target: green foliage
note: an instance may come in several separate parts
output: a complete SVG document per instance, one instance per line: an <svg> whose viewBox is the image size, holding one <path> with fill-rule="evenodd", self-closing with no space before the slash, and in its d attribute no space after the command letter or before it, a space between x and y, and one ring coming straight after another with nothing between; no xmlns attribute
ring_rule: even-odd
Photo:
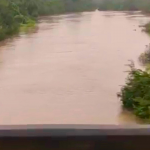
<svg viewBox="0 0 150 150"><path fill-rule="evenodd" d="M148 33L150 33L150 22L148 23L143 27L145 27L145 31Z"/></svg>
<svg viewBox="0 0 150 150"><path fill-rule="evenodd" d="M8 36L6 35L11 35L17 32L18 30L19 22L16 21L14 17L13 9L11 3L8 2L10 1L5 0L4 4L3 1L0 3L0 40L2 40L6 37Z"/></svg>
<svg viewBox="0 0 150 150"><path fill-rule="evenodd" d="M18 32L21 25L21 31L23 28L23 30L34 26L36 18L40 15L47 15L63 13L67 12L84 11L95 9L95 7L91 1L92 0L0 0L0 40L2 40L13 34Z"/></svg>
<svg viewBox="0 0 150 150"><path fill-rule="evenodd" d="M150 74L146 71L144 71L137 69L136 70L133 64L131 66L130 64L131 71L130 69L128 77L126 81L126 85L122 87L121 91L119 94L124 107L128 109L133 111L135 115L136 115L141 118L145 119L149 119L150 117Z"/></svg>
<svg viewBox="0 0 150 150"><path fill-rule="evenodd" d="M139 60L140 61L142 65L147 66L147 69L150 67L149 65L150 63L150 45L148 46L147 44L146 49L146 51L140 55ZM149 70L147 70L147 71L148 71Z"/></svg>
<svg viewBox="0 0 150 150"><path fill-rule="evenodd" d="M30 19L29 18L26 22L26 24L21 24L20 27L20 32L26 32L35 27L35 21Z"/></svg>

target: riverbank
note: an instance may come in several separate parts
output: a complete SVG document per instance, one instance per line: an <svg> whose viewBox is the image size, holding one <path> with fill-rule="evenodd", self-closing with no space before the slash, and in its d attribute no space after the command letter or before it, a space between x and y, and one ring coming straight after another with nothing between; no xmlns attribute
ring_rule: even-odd
<svg viewBox="0 0 150 150"><path fill-rule="evenodd" d="M144 16L139 17L139 14L129 14L128 16L123 12L102 12L94 11L96 12L77 13L48 17L39 20L37 30L31 34L23 35L14 38L1 43L0 58L1 65L0 68L0 94L1 96L0 100L1 106L0 112L1 116L0 125L9 124L113 124L134 125L140 122L130 113L123 112L120 103L120 102L116 95L120 88L120 85L124 84L126 74L123 72L127 69L125 65L128 61L128 59L133 59L136 65L138 65L137 58L142 53L145 46L149 41L149 37L145 34L141 32L141 28L137 27L143 22L149 20L149 17ZM111 18L107 16L111 14Z"/></svg>
<svg viewBox="0 0 150 150"><path fill-rule="evenodd" d="M150 119L150 83L150 76L149 72L138 69L135 68L133 64L131 64L129 65L131 70L129 72L126 82L125 86L122 87L121 92L119 96L121 96L121 100L124 107L131 111L137 116L147 121L148 120Z"/></svg>
<svg viewBox="0 0 150 150"><path fill-rule="evenodd" d="M122 98L121 99L124 108L125 108L132 112L138 117L144 120L144 122L149 123L150 123L150 45L146 45L146 50L139 56L139 60L141 64L142 65L146 68L143 70L135 68L134 64L131 60L131 62L129 65L130 69L127 79L126 77L126 82L124 86L121 88L121 92L117 95ZM144 26L145 28L145 30L144 31L149 34L150 34L150 23L148 23Z"/></svg>
<svg viewBox="0 0 150 150"><path fill-rule="evenodd" d="M150 34L150 22L145 25L144 26L145 29L143 30L147 33Z"/></svg>
<svg viewBox="0 0 150 150"><path fill-rule="evenodd" d="M130 70L126 79L125 85L121 88L121 92L118 95L121 99L123 106L124 107L132 112L138 117L141 118L148 123L150 123L150 75L150 49L149 45L146 45L147 47L146 51L140 55L140 60L145 67L145 70L138 69L132 64L134 63L129 64ZM99 6L99 10L106 10L104 11L111 10L119 11L122 10L127 10L134 11L139 10L143 12L149 13L150 11L150 1L136 0L132 1L132 0L121 1L113 0L111 1L102 1L100 5ZM147 23L147 24L143 26L144 28L143 32L144 31L149 34L150 34L150 23Z"/></svg>
<svg viewBox="0 0 150 150"><path fill-rule="evenodd" d="M49 0L45 1L37 0L10 0L12 1L6 0L1 0L0 5L0 41L1 41L17 33L21 30L28 30L28 28L33 27L34 27L38 18L38 16L46 15L63 14L67 12L76 12L92 10L96 7L90 2L92 1L88 0Z"/></svg>

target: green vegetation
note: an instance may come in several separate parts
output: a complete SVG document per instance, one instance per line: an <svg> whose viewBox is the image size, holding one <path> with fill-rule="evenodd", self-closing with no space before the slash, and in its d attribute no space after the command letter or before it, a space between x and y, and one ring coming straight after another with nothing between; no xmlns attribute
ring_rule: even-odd
<svg viewBox="0 0 150 150"><path fill-rule="evenodd" d="M139 59L142 64L142 65L146 66L146 69L144 70L136 69L134 66L133 62L128 66L130 66L130 70L128 76L126 80L126 85L121 88L121 92L117 95L121 98L122 103L124 107L130 110L137 116L147 121L147 123L149 123L150 117L150 45L148 46L147 44L146 49L146 51L140 55Z"/></svg>
<svg viewBox="0 0 150 150"><path fill-rule="evenodd" d="M0 40L2 40L18 32L19 32L21 26L21 30L25 30L30 27L33 27L38 16L43 15L49 15L63 13L67 12L86 11L95 9L95 7L91 1L92 0L0 0Z"/></svg>
<svg viewBox="0 0 150 150"><path fill-rule="evenodd" d="M20 30L18 31L22 32L26 32L29 31L29 30L34 28L35 26L35 21L31 19L27 20L25 24L22 24L21 22L20 26Z"/></svg>
<svg viewBox="0 0 150 150"><path fill-rule="evenodd" d="M130 66L131 70L129 72L128 79L127 77L126 85L122 87L121 91L119 94L120 97L124 107L132 111L137 116L143 119L150 119L150 76L149 72L140 70L141 69L135 69L134 65L132 63Z"/></svg>
<svg viewBox="0 0 150 150"><path fill-rule="evenodd" d="M100 10L141 10L146 12L150 12L150 1L148 0L0 0L0 40L2 40L18 32L19 32L21 26L21 30L26 30L30 27L33 27L38 16L45 15L59 14L62 13L86 11L93 10L99 7ZM149 32L150 28L150 27L146 26L147 31Z"/></svg>
<svg viewBox="0 0 150 150"><path fill-rule="evenodd" d="M137 116L143 119L149 120L150 118L150 46L147 46L147 48L145 52L139 57L140 62L147 67L146 68L145 70L136 69L134 66L133 62L129 65L130 69L125 85L122 87L120 93L118 93L118 95L121 99L121 101L123 105L123 107L131 111ZM139 10L141 11L150 13L150 0L100 0L99 2L97 1L98 6L99 4L99 10L109 10L122 11L120 10L127 11L134 11ZM149 23L144 26L145 28L144 32L150 33L150 23Z"/></svg>
<svg viewBox="0 0 150 150"><path fill-rule="evenodd" d="M99 10L140 10L146 12L150 12L150 0L97 0L98 2L94 4L94 0L0 0L0 41L14 34L19 32L21 30L26 30L31 27L34 27L38 16L44 15L48 15L57 14L68 12L76 12L93 10L99 6ZM141 118L146 119L150 119L150 71L149 67L144 71L135 68L133 64L130 65L131 70L129 72L128 78L127 78L125 86L123 86L120 93L118 94L121 98L124 107L131 110L136 115ZM146 64L150 64L150 47L148 47L147 51L140 56L140 61ZM145 25L145 31L150 33L150 23Z"/></svg>
<svg viewBox="0 0 150 150"><path fill-rule="evenodd" d="M147 44L146 46L146 51L140 55L139 60L140 61L142 65L147 66L149 66L150 62L150 44L149 47Z"/></svg>
<svg viewBox="0 0 150 150"><path fill-rule="evenodd" d="M145 28L144 31L150 34L150 22L148 23L143 27Z"/></svg>
<svg viewBox="0 0 150 150"><path fill-rule="evenodd" d="M121 10L141 10L146 12L150 12L150 1L148 0L100 0L99 5L99 10L118 10L116 11Z"/></svg>

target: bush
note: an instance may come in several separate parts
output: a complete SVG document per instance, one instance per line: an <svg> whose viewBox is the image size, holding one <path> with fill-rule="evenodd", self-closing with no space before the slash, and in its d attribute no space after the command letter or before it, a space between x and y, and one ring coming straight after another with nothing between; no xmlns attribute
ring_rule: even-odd
<svg viewBox="0 0 150 150"><path fill-rule="evenodd" d="M144 31L148 33L150 33L150 22L148 23L144 26L145 28L145 30Z"/></svg>
<svg viewBox="0 0 150 150"><path fill-rule="evenodd" d="M139 69L136 69L132 63L130 66L129 64L131 71L130 69L128 77L126 81L126 85L121 88L121 92L119 94L120 97L124 107L134 112L135 115L141 118L145 119L149 119L150 117L150 75L147 71L143 71Z"/></svg>
<svg viewBox="0 0 150 150"><path fill-rule="evenodd" d="M150 63L150 45L147 45L146 47L146 51L140 55L139 60L142 64L142 65L146 65Z"/></svg>

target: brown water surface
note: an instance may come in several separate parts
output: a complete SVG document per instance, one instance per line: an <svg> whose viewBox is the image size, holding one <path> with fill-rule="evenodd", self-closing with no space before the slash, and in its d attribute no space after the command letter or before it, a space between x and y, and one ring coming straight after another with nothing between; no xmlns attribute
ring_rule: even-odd
<svg viewBox="0 0 150 150"><path fill-rule="evenodd" d="M125 71L129 69L124 65L127 64L129 59L134 60L137 67L139 67L138 61L138 57L145 49L145 45L149 44L150 40L149 36L145 34L139 26L149 21L149 18L137 12L136 13L116 12L104 12L94 11L96 12L77 13L64 15L45 17L40 18L37 29L34 33L23 34L6 42L1 43L0 52L0 124L120 124L137 123L136 118L128 113L122 112L120 101L115 94L120 90L120 85L124 84L126 75Z"/></svg>

